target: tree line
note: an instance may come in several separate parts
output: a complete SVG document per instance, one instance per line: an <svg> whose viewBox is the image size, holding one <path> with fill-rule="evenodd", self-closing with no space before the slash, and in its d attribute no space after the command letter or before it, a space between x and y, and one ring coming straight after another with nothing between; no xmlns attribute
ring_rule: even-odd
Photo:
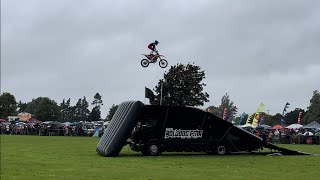
<svg viewBox="0 0 320 180"><path fill-rule="evenodd" d="M28 112L34 115L37 119L42 120L67 121L71 122L76 121L95 121L102 120L100 108L103 104L100 93L96 93L93 102L90 102L93 107L91 111L88 109L89 105L85 96L79 99L74 107L70 103L70 98L59 104L47 97L39 97L27 103L24 103L20 101L17 103L14 96L7 92L0 95L0 118L5 118L10 115L14 115L18 112ZM169 71L164 73L163 78L159 80L152 92L152 97L150 97L150 104L160 105L175 105L198 106L203 106L205 102L209 102L209 94L203 90L206 85L203 81L205 78L205 72L198 66L193 63L183 64L180 63L170 67ZM299 108L285 114L277 113L274 115L270 115L262 111L261 114L264 118L264 124L274 125L276 124L280 124L283 119L286 125L295 123L300 115L301 119L301 123L305 124L314 121L320 122L320 92L315 90L311 99L307 110ZM216 107L212 105L205 109L222 118L232 119L236 124L245 124L245 120L248 119L248 115L243 117L244 121L240 122L241 118L238 116L234 116L237 111L237 107L226 93L221 99L221 104ZM110 120L117 109L118 105L113 104L104 120Z"/></svg>
<svg viewBox="0 0 320 180"><path fill-rule="evenodd" d="M90 112L89 107L89 103L84 95L84 98L79 98L77 102L73 107L71 104L71 100L70 98L66 100L65 99L59 104L55 101L47 97L39 97L31 101L26 103L21 101L17 102L14 95L7 92L4 92L0 97L0 118L6 118L9 116L15 116L19 113L23 112L27 112L33 115L37 120L46 121L74 122L77 121L96 121L103 120L101 117L101 106L103 105L102 96L98 93L95 94L94 99L91 103L93 107ZM114 111L114 108L109 110Z"/></svg>

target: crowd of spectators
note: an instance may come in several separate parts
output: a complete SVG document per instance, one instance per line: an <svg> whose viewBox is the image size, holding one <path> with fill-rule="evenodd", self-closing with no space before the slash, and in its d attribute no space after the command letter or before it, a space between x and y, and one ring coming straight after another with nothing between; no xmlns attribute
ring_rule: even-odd
<svg viewBox="0 0 320 180"><path fill-rule="evenodd" d="M72 122L74 123L65 122L63 123L55 121L46 121L48 122L34 121L25 122L23 121L6 121L2 120L0 123L0 134L21 135L28 135L51 136L79 136L92 137L95 133L95 136L101 137L105 129L108 124L102 121L96 122ZM320 129L308 129L304 128L296 129L290 129L286 128L278 129L267 128L257 129L250 127L243 128L268 142L276 144L278 143L287 144L320 144Z"/></svg>
<svg viewBox="0 0 320 180"><path fill-rule="evenodd" d="M263 139L268 142L276 144L282 143L280 144L320 144L320 129L306 129L302 128L296 129L290 129L286 128L278 129L264 129L244 128L248 131Z"/></svg>
<svg viewBox="0 0 320 180"><path fill-rule="evenodd" d="M28 135L51 136L83 136L90 137L94 135L94 133L98 132L98 136L101 137L107 125L102 122L81 122L67 123L69 122L62 123L54 121L40 122L33 122L13 121L4 121L0 123L0 134L19 135Z"/></svg>

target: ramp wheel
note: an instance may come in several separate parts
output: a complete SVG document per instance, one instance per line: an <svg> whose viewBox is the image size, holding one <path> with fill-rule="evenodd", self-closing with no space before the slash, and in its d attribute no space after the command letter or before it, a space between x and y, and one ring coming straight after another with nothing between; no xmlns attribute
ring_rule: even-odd
<svg viewBox="0 0 320 180"><path fill-rule="evenodd" d="M218 154L221 155L225 155L227 151L226 150L225 146L218 146L217 151Z"/></svg>
<svg viewBox="0 0 320 180"><path fill-rule="evenodd" d="M153 156L157 156L161 155L161 150L159 144L155 142L151 142L147 145L147 149L148 155Z"/></svg>

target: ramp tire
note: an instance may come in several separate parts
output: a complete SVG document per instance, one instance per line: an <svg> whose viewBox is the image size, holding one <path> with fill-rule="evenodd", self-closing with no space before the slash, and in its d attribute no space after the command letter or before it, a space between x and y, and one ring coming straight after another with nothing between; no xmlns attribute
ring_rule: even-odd
<svg viewBox="0 0 320 180"><path fill-rule="evenodd" d="M118 155L125 144L138 120L138 118L143 108L144 104L139 101L127 101L120 104L106 129L97 146L96 151L102 156L110 156L114 157Z"/></svg>

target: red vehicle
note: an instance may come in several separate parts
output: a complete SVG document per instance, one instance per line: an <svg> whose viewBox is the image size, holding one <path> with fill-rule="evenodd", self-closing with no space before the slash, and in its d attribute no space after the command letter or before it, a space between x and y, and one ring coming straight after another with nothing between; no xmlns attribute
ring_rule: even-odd
<svg viewBox="0 0 320 180"><path fill-rule="evenodd" d="M166 68L168 64L168 62L163 58L166 56L162 55L160 55L156 50L155 54L141 54L143 55L148 59L142 59L141 62L142 67L148 67L150 63L156 63L159 58L159 66L162 68Z"/></svg>

